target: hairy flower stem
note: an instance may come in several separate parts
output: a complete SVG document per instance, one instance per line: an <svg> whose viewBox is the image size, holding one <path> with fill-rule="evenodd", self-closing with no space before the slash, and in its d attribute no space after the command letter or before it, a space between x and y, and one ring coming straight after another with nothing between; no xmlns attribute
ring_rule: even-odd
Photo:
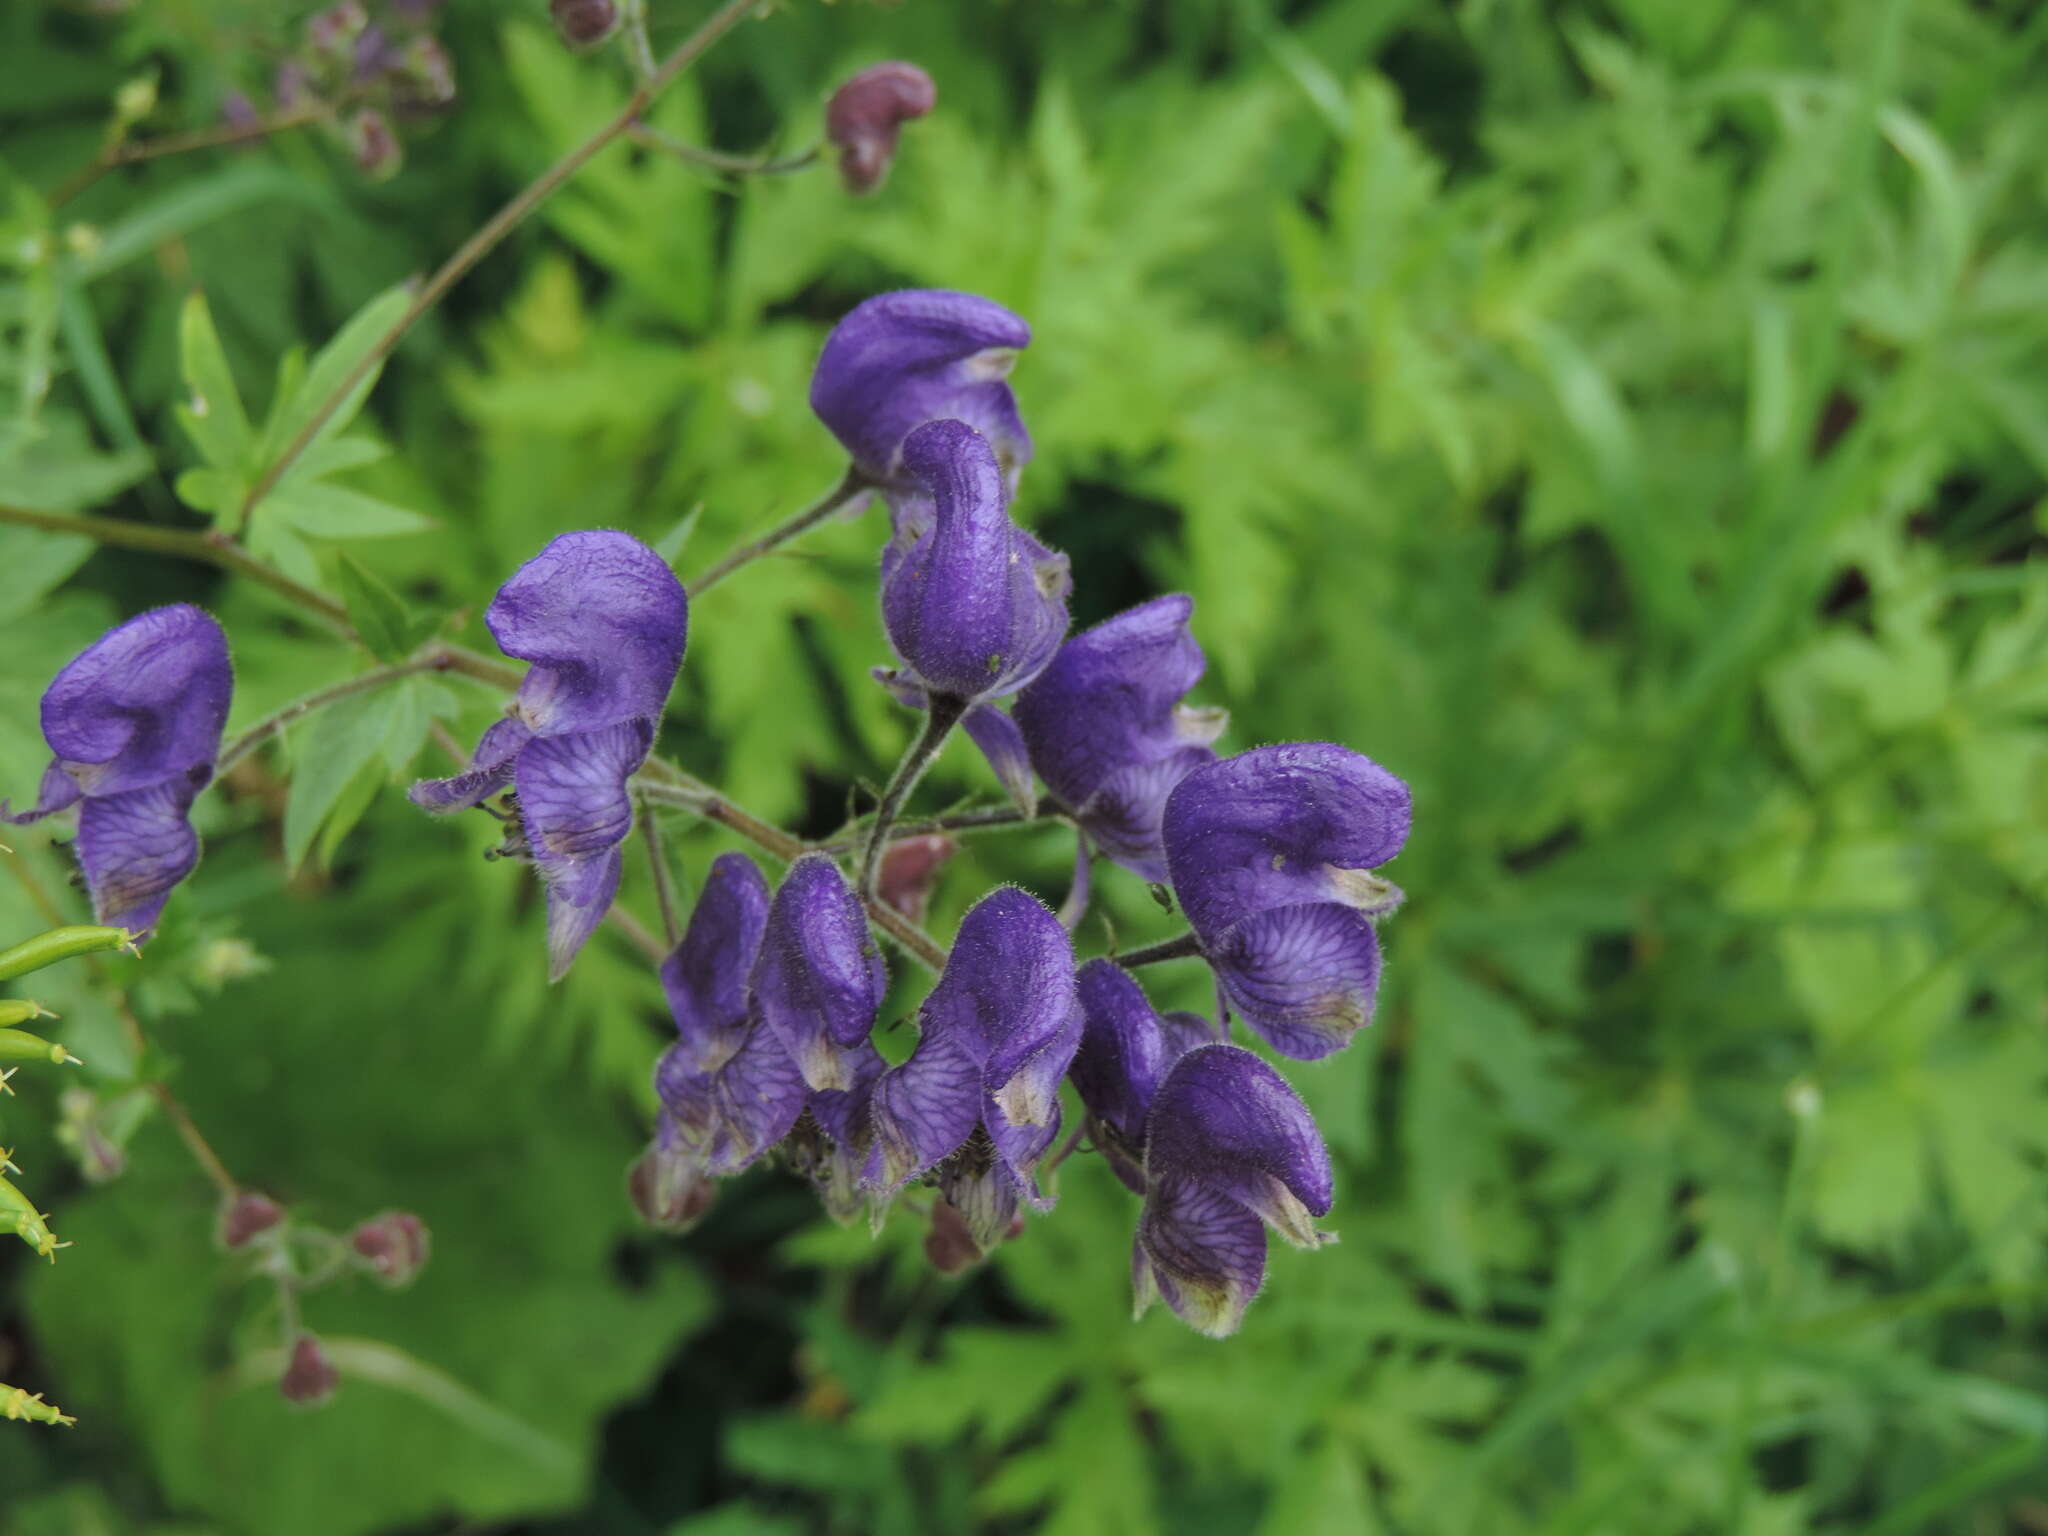
<svg viewBox="0 0 2048 1536"><path fill-rule="evenodd" d="M290 443L269 464L245 496L240 511L242 520L268 495L364 379L390 355L414 324L486 255L601 150L628 131L650 104L718 41L762 2L758 0L728 0L637 86L620 113L553 164L467 239L423 284L405 311L332 389Z"/></svg>
<svg viewBox="0 0 2048 1536"><path fill-rule="evenodd" d="M967 711L968 700L954 695L931 693L927 695L926 719L923 731L902 758L881 797L864 852L857 887L865 900L876 894L882 853L887 845L890 828L916 784L937 757L951 731Z"/></svg>
<svg viewBox="0 0 2048 1536"><path fill-rule="evenodd" d="M658 822L643 790L638 809L638 819L647 854L666 943L672 950L681 937L671 871L664 853Z"/></svg>
<svg viewBox="0 0 2048 1536"><path fill-rule="evenodd" d="M1199 956L1202 952L1199 940L1193 931L1180 936L1112 957L1118 965L1128 969L1179 958Z"/></svg>
<svg viewBox="0 0 2048 1536"><path fill-rule="evenodd" d="M785 157L734 154L691 144L643 123L635 123L627 132L634 141L692 164L737 177L782 175L802 171L819 162L821 151L817 146Z"/></svg>
<svg viewBox="0 0 2048 1536"><path fill-rule="evenodd" d="M445 648L438 646L406 662L384 666L309 694L273 712L236 737L222 751L216 766L216 774L223 777L246 755L302 717L348 697L373 690L394 681L424 672L449 669L452 664Z"/></svg>
<svg viewBox="0 0 2048 1536"><path fill-rule="evenodd" d="M908 822L899 821L891 829L888 840L893 844L911 838L944 833L990 831L1035 825L1041 816L1049 814L1046 804L1041 804L1028 815L1014 807L1007 807L965 812ZM812 844L812 850L839 855L862 849L868 839L865 831Z"/></svg>
<svg viewBox="0 0 2048 1536"><path fill-rule="evenodd" d="M872 488L872 483L855 468L850 465L844 476L829 492L763 536L733 550L687 586L688 595L694 599L733 572L780 547L828 518L859 495Z"/></svg>
<svg viewBox="0 0 2048 1536"><path fill-rule="evenodd" d="M1069 891L1058 912L1059 922L1070 934L1077 930L1089 907L1092 888L1092 851L1086 833L1077 829L1075 865Z"/></svg>

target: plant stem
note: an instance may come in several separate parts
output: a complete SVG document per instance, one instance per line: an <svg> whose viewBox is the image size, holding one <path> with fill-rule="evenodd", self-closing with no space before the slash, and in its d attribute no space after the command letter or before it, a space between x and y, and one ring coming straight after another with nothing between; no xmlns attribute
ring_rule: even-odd
<svg viewBox="0 0 2048 1536"><path fill-rule="evenodd" d="M239 735L222 750L216 766L216 774L223 776L250 752L300 718L340 700L422 672L448 669L450 662L445 649L437 647L406 662L384 666L307 695L273 712Z"/></svg>
<svg viewBox="0 0 2048 1536"><path fill-rule="evenodd" d="M815 147L784 157L732 154L692 144L637 121L628 130L628 135L642 145L674 156L686 162L731 175L743 177L788 174L806 169L818 162L821 151Z"/></svg>
<svg viewBox="0 0 2048 1536"><path fill-rule="evenodd" d="M1034 825L1046 811L1042 804L1029 815L1013 807L964 812L916 821L896 823L889 834L891 843L922 836L963 831L972 832ZM813 850L839 855L863 848L867 839L864 832L811 844Z"/></svg>
<svg viewBox="0 0 2048 1536"><path fill-rule="evenodd" d="M643 792L639 809L640 828L648 857L666 944L672 950L679 941L681 930L678 920L671 872L664 853L657 819L652 813L647 797Z"/></svg>
<svg viewBox="0 0 2048 1536"><path fill-rule="evenodd" d="M850 466L834 488L765 535L731 551L687 587L688 595L694 599L739 568L771 552L825 520L860 494L872 488L872 484L856 467Z"/></svg>
<svg viewBox="0 0 2048 1536"><path fill-rule="evenodd" d="M619 114L554 163L466 240L426 281L405 311L333 388L301 429L253 484L240 509L243 519L268 495L360 383L389 356L413 325L486 255L601 150L630 129L647 107L721 38L756 8L762 0L728 0L638 85Z"/></svg>
<svg viewBox="0 0 2048 1536"><path fill-rule="evenodd" d="M624 0L624 38L635 79L644 82L652 77L656 66L646 22L647 0Z"/></svg>
<svg viewBox="0 0 2048 1536"><path fill-rule="evenodd" d="M875 815L861 863L858 888L865 899L875 896L882 853L887 843L890 827L915 785L936 758L950 732L966 712L968 701L953 695L928 693L925 727L899 763L883 793Z"/></svg>
<svg viewBox="0 0 2048 1536"><path fill-rule="evenodd" d="M250 142L317 121L329 115L326 104L309 103L271 117L244 124L225 124L205 129L107 145L98 156L60 186L49 199L53 209L68 203L117 167L191 151Z"/></svg>
<svg viewBox="0 0 2048 1536"><path fill-rule="evenodd" d="M1058 920L1070 935L1077 930L1089 907L1092 887L1092 853L1087 834L1077 828L1075 865L1069 891L1058 912Z"/></svg>
<svg viewBox="0 0 2048 1536"><path fill-rule="evenodd" d="M1191 931L1177 937L1122 954L1109 957L1119 965L1127 969L1179 958L1199 956L1203 953L1198 937Z"/></svg>

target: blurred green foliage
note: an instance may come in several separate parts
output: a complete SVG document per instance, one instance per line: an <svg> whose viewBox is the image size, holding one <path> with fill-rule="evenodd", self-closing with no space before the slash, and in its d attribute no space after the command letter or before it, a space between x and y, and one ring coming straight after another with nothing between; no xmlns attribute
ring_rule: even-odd
<svg viewBox="0 0 2048 1536"><path fill-rule="evenodd" d="M213 1196L160 1120L141 1128L114 1183L65 1182L46 1076L4 1104L6 1136L71 1248L54 1267L0 1255L0 1378L49 1392L81 1425L0 1432L0 1532L408 1531L1262 1533L1994 1533L2048 1530L2048 942L2048 11L2022 0L1339 0L825 6L793 0L716 51L650 118L668 133L732 148L810 143L829 86L876 58L915 58L941 89L881 196L851 202L826 171L734 185L642 149L609 149L427 319L322 461L247 530L258 550L377 620L394 649L428 623L466 636L494 584L557 530L602 525L686 539L686 572L822 491L840 466L804 395L823 330L862 295L904 284L974 288L1033 320L1016 385L1039 446L1017 512L1074 560L1079 623L1165 589L1190 590L1232 744L1333 737L1402 772L1417 796L1378 1027L1341 1057L1292 1068L1338 1158L1337 1248L1274 1254L1268 1292L1226 1344L1126 1311L1132 1202L1091 1158L1061 1169L1059 1209L962 1282L928 1274L907 1212L879 1238L830 1227L784 1175L752 1174L683 1242L638 1233L620 1194L664 1017L648 965L608 935L550 992L526 877L480 859L489 827L423 823L398 794L437 716L465 735L498 701L462 679L414 683L300 728L202 803L208 857L144 961L62 971L44 993L100 1090L165 1073L241 1176L333 1224L402 1204L433 1226L435 1262L404 1296L340 1285L306 1301L349 1377L330 1408L291 1413L270 1388L276 1321L209 1243ZM159 80L141 135L208 126L233 88L258 96L300 15L261 0L0 8L0 503L180 525L232 505L249 434L364 305L437 259L625 98L624 59L562 50L538 1L453 0L443 24L461 100L406 134L405 170L372 187L317 130L120 169L53 211L48 198L95 155L123 83ZM900 751L908 723L864 675L880 659L873 517L835 524L702 600L663 748L772 819L823 834ZM34 702L55 667L122 612L182 597L211 605L235 642L238 724L363 665L268 591L161 558L0 526L0 789L25 796L43 759ZM1052 830L974 843L940 889L936 932L997 878L1059 897L1066 854ZM1148 895L1110 870L1083 951L1172 932ZM993 798L984 769L956 748L921 799ZM24 832L19 867L76 912L60 855ZM194 380L226 375L248 418L191 420ZM706 6L653 0L655 46L674 46ZM13 876L0 879L0 935L43 925ZM677 819L669 840L692 875L724 842ZM1161 1006L1203 1004L1193 966L1155 973ZM118 983L157 1045L137 1063L113 1008Z"/></svg>

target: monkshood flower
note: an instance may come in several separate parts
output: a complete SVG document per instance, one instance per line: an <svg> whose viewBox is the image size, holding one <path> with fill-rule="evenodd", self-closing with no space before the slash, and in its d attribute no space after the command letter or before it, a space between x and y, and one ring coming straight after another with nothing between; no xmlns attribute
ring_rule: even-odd
<svg viewBox="0 0 2048 1536"><path fill-rule="evenodd" d="M631 829L632 807L626 781L646 758L686 646L687 604L683 588L662 558L627 533L588 530L560 535L502 585L485 614L486 625L505 654L532 663L508 716L485 731L465 774L414 784L410 798L433 813L474 807L507 787L515 790L525 848L547 883L550 980L559 979L610 906L621 872L620 844Z"/></svg>
<svg viewBox="0 0 2048 1536"><path fill-rule="evenodd" d="M1033 451L1007 378L1017 353L1031 342L1031 329L1023 319L987 298L946 290L902 290L869 298L847 314L829 335L815 369L809 397L815 413L847 450L859 471L890 494L891 501L922 496L923 489L900 461L904 442L913 429L936 418L963 421L984 435L1012 480Z"/></svg>
<svg viewBox="0 0 2048 1536"><path fill-rule="evenodd" d="M873 192L885 181L894 158L903 122L927 115L936 104L936 90L930 75L914 64L894 60L865 69L838 87L828 102L825 115L825 139L840 151L839 167L845 187L857 196Z"/></svg>
<svg viewBox="0 0 2048 1536"><path fill-rule="evenodd" d="M775 1033L756 1022L735 1051L717 1070L692 1071L682 1044L671 1046L657 1062L655 1084L668 1124L706 1172L723 1177L744 1170L787 1136L806 1106L808 1091L794 1060Z"/></svg>
<svg viewBox="0 0 2048 1536"><path fill-rule="evenodd" d="M751 975L752 1008L759 1021L779 1041L806 1085L815 1090L845 1091L854 1085L854 1055L870 1036L887 986L886 966L869 933L862 904L829 854L811 853L794 861L770 908L759 956Z"/></svg>
<svg viewBox="0 0 2048 1536"><path fill-rule="evenodd" d="M1228 724L1226 710L1190 707L1180 702L1203 674L1206 658L1188 628L1193 599L1177 594L1153 599L1066 640L1044 671L1019 693L1012 711L1033 768L1106 855L1143 879L1162 883L1169 876L1159 828L1167 797L1189 772L1217 759L1209 745Z"/></svg>
<svg viewBox="0 0 2048 1536"><path fill-rule="evenodd" d="M805 1109L782 1146L788 1166L811 1181L829 1216L843 1225L858 1215L864 1198L860 1177L872 1142L872 1102L874 1088L885 1069L885 1061L868 1041L843 1055L850 1085L842 1090L813 1090Z"/></svg>
<svg viewBox="0 0 2048 1536"><path fill-rule="evenodd" d="M1329 1158L1307 1108L1277 1072L1250 1051L1223 1043L1192 1049L1176 1061L1155 1094L1147 1120L1144 1161L1146 1192L1134 1242L1132 1268L1137 1316L1157 1297L1194 1328L1215 1338L1234 1333L1264 1280L1267 1224L1296 1246L1314 1248L1335 1238L1316 1230L1310 1218L1327 1214L1333 1198Z"/></svg>
<svg viewBox="0 0 2048 1536"><path fill-rule="evenodd" d="M1066 557L1052 553L1009 520L1007 493L993 452L984 436L959 420L938 420L919 425L903 443L902 467L932 494L935 511L929 526L903 529L885 557L881 603L891 645L906 664L901 684L970 705L1006 696L1030 681L1050 662L1067 628L1071 575Z"/></svg>
<svg viewBox="0 0 2048 1536"><path fill-rule="evenodd" d="M771 899L769 887L752 858L729 851L714 858L682 938L660 968L660 978L679 1034L675 1049L688 1069L701 1072L715 1071L735 1054L749 1031L748 982L765 931Z"/></svg>
<svg viewBox="0 0 2048 1536"><path fill-rule="evenodd" d="M211 779L233 688L226 636L209 614L181 603L147 611L105 633L57 674L41 700L41 725L55 759L43 774L35 807L17 816L0 800L0 819L24 825L79 804L76 850L98 923L142 933L153 929L171 890L193 870L199 857L199 841L187 818L195 798Z"/></svg>
<svg viewBox="0 0 2048 1536"><path fill-rule="evenodd" d="M1194 770L1170 793L1163 818L1163 835L1173 887L1227 1000L1274 1049L1298 1059L1316 1059L1342 1048L1371 1017L1382 964L1372 919L1398 906L1402 892L1372 872L1400 852L1411 824L1410 793L1401 780L1360 754L1334 744L1310 743L1262 747Z"/></svg>
<svg viewBox="0 0 2048 1536"><path fill-rule="evenodd" d="M942 976L919 1010L920 1040L908 1061L884 1073L874 1089L872 1149L866 1167L866 1180L879 1194L877 1213L912 1179L933 1172L941 1195L959 1211L984 1252L1007 1233L1022 1200L1043 1211L1052 1204L1037 1191L1033 1170L1060 1127L1058 1088L1079 1043L1081 1023L1069 936L1043 904L1016 888L1000 888L983 899L963 919Z"/></svg>
<svg viewBox="0 0 2048 1536"><path fill-rule="evenodd" d="M1222 1037L1218 1026L1199 1015L1184 1012L1156 1013L1142 988L1129 972L1111 960L1099 957L1081 966L1076 978L1084 1025L1080 1046L1068 1073L1089 1114L1091 1140L1120 1179L1136 1193L1144 1194L1143 1156L1146 1121L1158 1087L1178 1058L1199 1045L1217 1043Z"/></svg>

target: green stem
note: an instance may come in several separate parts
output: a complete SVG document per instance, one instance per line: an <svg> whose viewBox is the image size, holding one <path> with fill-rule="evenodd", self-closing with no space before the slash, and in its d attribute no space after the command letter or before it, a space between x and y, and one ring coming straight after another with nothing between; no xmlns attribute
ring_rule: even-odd
<svg viewBox="0 0 2048 1536"><path fill-rule="evenodd" d="M639 811L640 828L648 856L651 874L667 946L672 950L681 936L671 872L663 850L657 818L653 814L643 791Z"/></svg>
<svg viewBox="0 0 2048 1536"><path fill-rule="evenodd" d="M68 203L115 168L182 153L255 141L279 132L316 122L331 114L327 103L311 103L252 123L230 125L109 145L92 161L61 185L51 196L50 205L53 209Z"/></svg>
<svg viewBox="0 0 2048 1536"><path fill-rule="evenodd" d="M892 844L911 838L939 834L993 830L1035 825L1041 817L1050 814L1043 805L1029 815L1013 807L964 812L916 821L896 823L889 835ZM839 855L863 848L867 839L864 832L813 844L813 850Z"/></svg>
<svg viewBox="0 0 2048 1536"><path fill-rule="evenodd" d="M756 8L762 0L728 0L637 87L621 111L601 128L554 163L465 241L420 288L410 305L334 387L284 450L265 468L244 499L241 509L243 519L268 495L356 389L388 357L414 324L484 257L581 168L618 137L627 132L648 106L721 38Z"/></svg>
<svg viewBox="0 0 2048 1536"><path fill-rule="evenodd" d="M688 594L693 599L746 564L771 552L825 520L859 495L872 488L872 483L856 468L850 467L833 489L768 533L731 551L688 586Z"/></svg>
<svg viewBox="0 0 2048 1536"><path fill-rule="evenodd" d="M768 176L794 173L808 168L819 161L821 152L816 146L784 157L734 154L692 144L643 123L635 123L628 131L629 136L642 145L671 155L688 163L736 176Z"/></svg>
<svg viewBox="0 0 2048 1536"><path fill-rule="evenodd" d="M1178 937L1111 957L1119 965L1127 969L1179 958L1199 956L1203 953L1198 937L1191 931Z"/></svg>
<svg viewBox="0 0 2048 1536"><path fill-rule="evenodd" d="M928 693L925 726L899 763L883 793L874 818L861 863L858 888L864 898L872 898L876 892L882 854L887 844L891 825L916 784L936 758L952 730L966 712L968 700L953 695Z"/></svg>
<svg viewBox="0 0 2048 1536"><path fill-rule="evenodd" d="M448 669L450 662L445 650L437 648L406 662L381 667L309 694L273 712L239 735L223 749L216 766L216 774L224 776L244 757L298 719L345 698L379 688L391 682L423 672Z"/></svg>

